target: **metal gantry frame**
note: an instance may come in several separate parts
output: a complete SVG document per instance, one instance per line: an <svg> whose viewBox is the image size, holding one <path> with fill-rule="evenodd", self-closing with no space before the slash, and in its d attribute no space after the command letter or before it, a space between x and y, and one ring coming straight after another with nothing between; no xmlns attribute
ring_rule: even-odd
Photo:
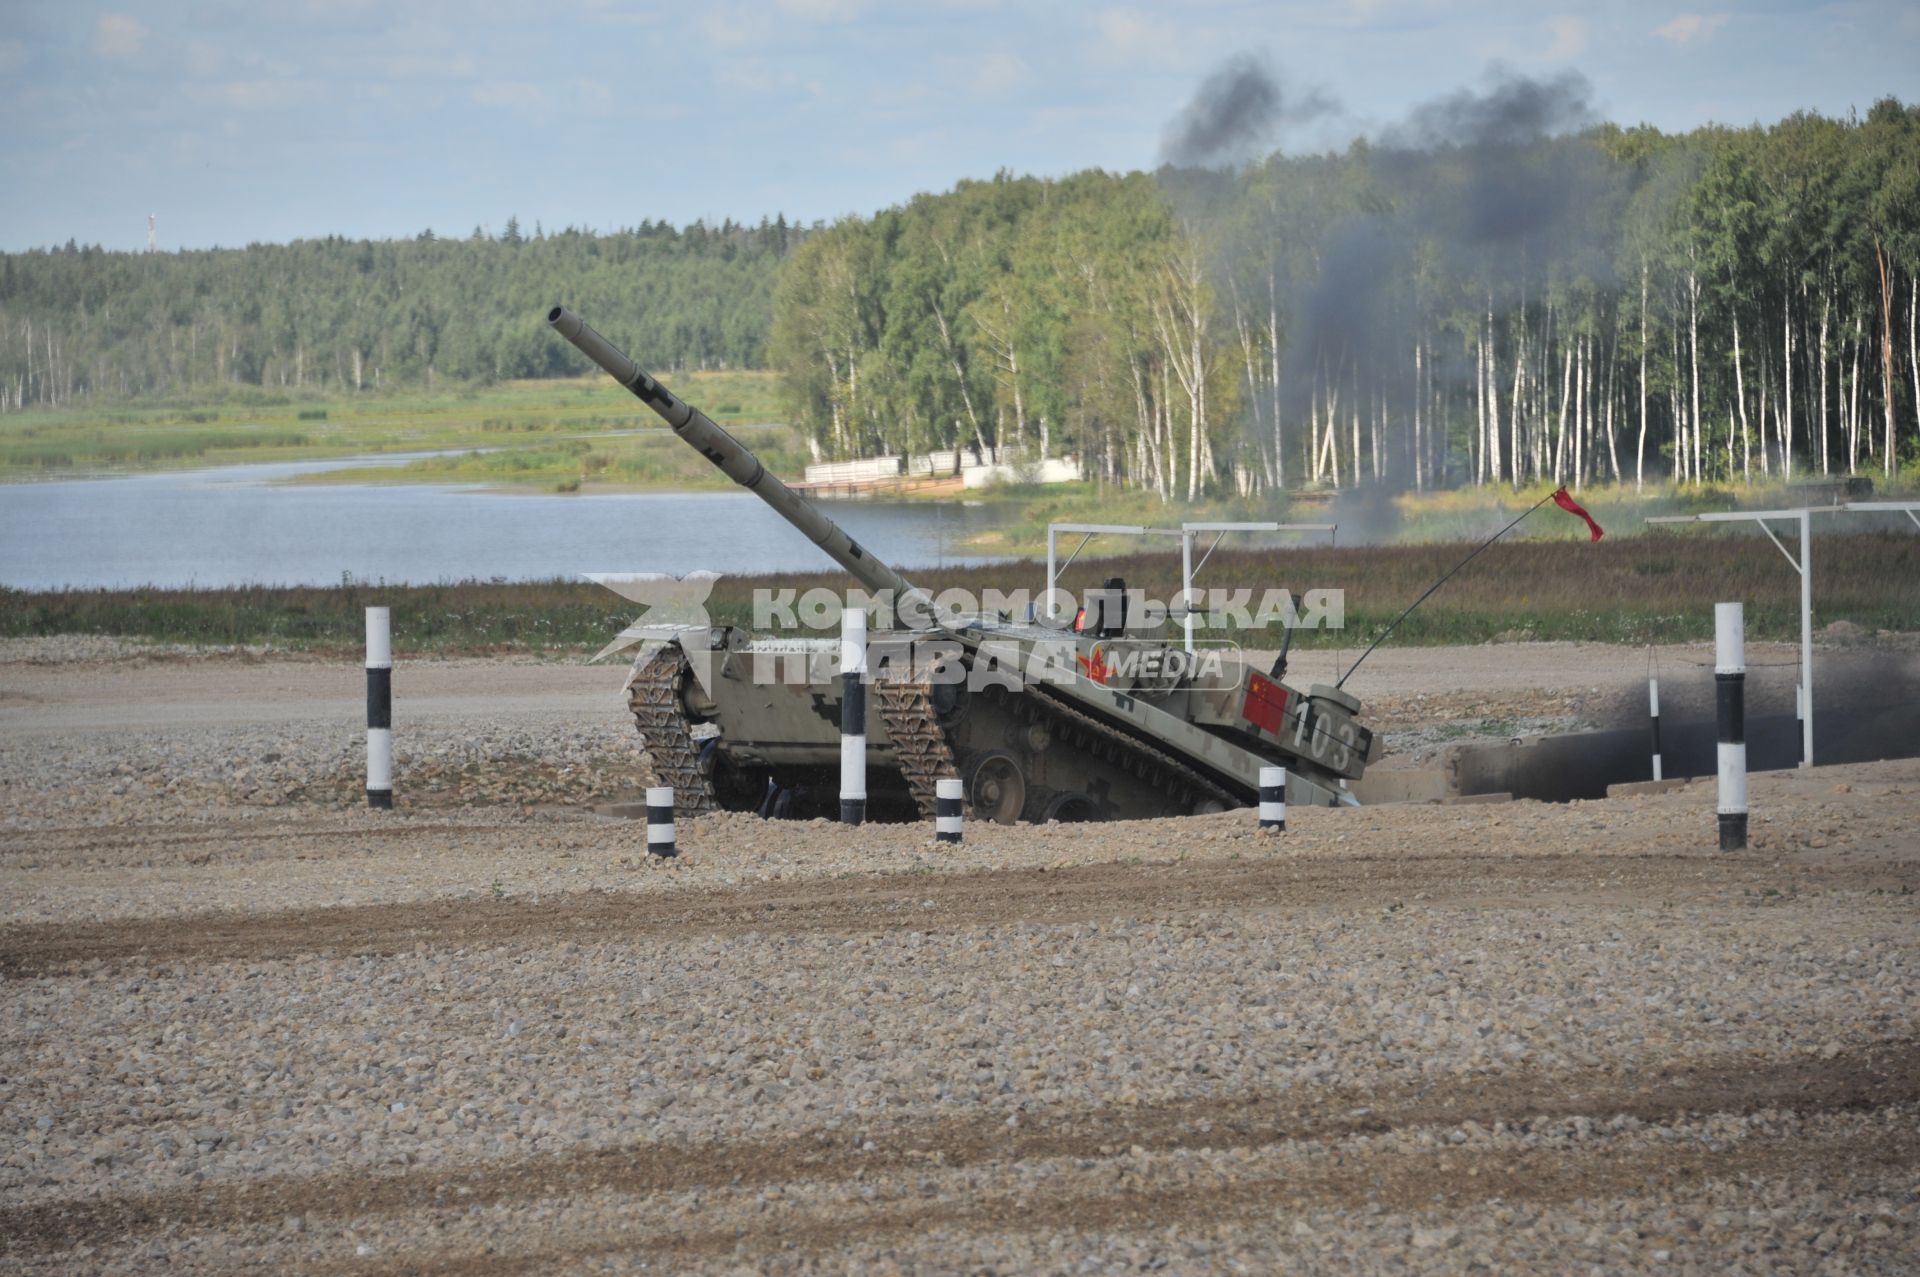
<svg viewBox="0 0 1920 1277"><path fill-rule="evenodd" d="M1188 654L1194 651L1195 616L1188 603L1192 594L1194 578L1227 534L1233 532L1327 532L1332 537L1337 535L1337 523L1300 523L1213 521L1188 521L1178 529L1128 525L1064 522L1048 526L1046 584L1041 603L1051 617L1050 602L1058 577L1095 535L1166 536L1180 537L1182 546L1182 569L1183 647ZM1058 537L1059 533L1079 533L1082 537L1063 563L1058 560ZM1197 564L1193 561L1193 550L1197 536L1209 532L1217 534Z"/></svg>
<svg viewBox="0 0 1920 1277"><path fill-rule="evenodd" d="M1853 512L1903 512L1915 524L1916 528L1920 528L1920 502L1851 502L1845 504L1844 509Z"/></svg>
<svg viewBox="0 0 1920 1277"><path fill-rule="evenodd" d="M1166 536L1184 536L1179 530L1167 528L1154 528L1141 525L1128 525L1063 522L1049 524L1047 536L1047 556L1046 583L1040 604L1048 617L1052 618L1051 600L1059 573L1064 571L1095 535ZM1057 561L1058 533L1083 533L1080 541L1069 554L1064 564Z"/></svg>
<svg viewBox="0 0 1920 1277"><path fill-rule="evenodd" d="M1195 577L1229 532L1327 532L1331 539L1337 535L1337 523L1307 523L1190 521L1181 524L1182 550L1183 649L1190 654L1194 651L1195 616L1191 603ZM1198 535L1210 532L1217 534L1197 565L1193 561L1193 548Z"/></svg>
<svg viewBox="0 0 1920 1277"><path fill-rule="evenodd" d="M1920 529L1920 502L1856 502L1830 506L1780 510L1720 512L1689 515L1648 517L1647 524L1750 522L1756 523L1799 574L1801 587L1801 650L1800 693L1802 704L1802 767L1813 767L1814 709L1811 633L1812 629L1811 516L1815 514L1904 512ZM1800 556L1796 559L1768 524L1768 520L1792 520L1798 523Z"/></svg>

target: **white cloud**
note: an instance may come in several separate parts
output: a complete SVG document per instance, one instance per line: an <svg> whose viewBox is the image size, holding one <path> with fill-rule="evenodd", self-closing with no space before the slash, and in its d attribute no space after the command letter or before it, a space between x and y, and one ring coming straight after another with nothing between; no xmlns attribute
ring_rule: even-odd
<svg viewBox="0 0 1920 1277"><path fill-rule="evenodd" d="M570 85L572 91L569 109L577 113L604 114L613 107L613 94L608 85L601 81L587 78L575 78Z"/></svg>
<svg viewBox="0 0 1920 1277"><path fill-rule="evenodd" d="M451 79L471 79L478 73L478 66L472 57L464 53L449 56L444 54L398 53L379 58L378 64L388 79L406 82L427 82Z"/></svg>
<svg viewBox="0 0 1920 1277"><path fill-rule="evenodd" d="M131 16L116 14L104 14L97 19L92 40L93 49L100 57L121 59L135 57L143 46L147 32L143 24Z"/></svg>
<svg viewBox="0 0 1920 1277"><path fill-rule="evenodd" d="M18 40L0 40L0 75L18 70L26 64L28 57L26 46Z"/></svg>
<svg viewBox="0 0 1920 1277"><path fill-rule="evenodd" d="M1031 68L1025 60L1016 54L1002 51L991 54L980 60L973 70L972 84L977 93L988 96L1000 96L1024 84L1031 77Z"/></svg>
<svg viewBox="0 0 1920 1277"><path fill-rule="evenodd" d="M1676 16L1673 20L1653 30L1653 34L1674 44L1683 46L1697 40L1707 39L1728 22L1730 15L1726 12L1705 15L1688 13Z"/></svg>
<svg viewBox="0 0 1920 1277"><path fill-rule="evenodd" d="M701 34L713 48L724 50L740 49L765 43L771 34L766 24L753 21L742 10L729 6L716 4L705 7L695 18L696 25Z"/></svg>
<svg viewBox="0 0 1920 1277"><path fill-rule="evenodd" d="M849 21L858 15L865 7L865 0L775 0L775 7L786 15L807 21L821 23L841 23Z"/></svg>
<svg viewBox="0 0 1920 1277"><path fill-rule="evenodd" d="M188 87L186 95L194 101L228 108L246 113L286 109L311 103L320 97L318 86L311 81L267 78L229 81Z"/></svg>
<svg viewBox="0 0 1920 1277"><path fill-rule="evenodd" d="M757 57L743 57L722 63L714 73L716 82L731 94L764 96L774 94L784 95L793 106L823 103L828 99L827 86L819 79L807 76L769 60Z"/></svg>
<svg viewBox="0 0 1920 1277"><path fill-rule="evenodd" d="M1586 49L1589 38L1589 24L1582 18L1570 15L1557 15L1548 19L1546 24L1551 37L1551 42L1543 55L1546 60L1566 60L1576 57Z"/></svg>
<svg viewBox="0 0 1920 1277"><path fill-rule="evenodd" d="M776 88L775 79L764 64L757 59L742 58L720 62L713 72L716 83L721 87L734 93L751 94L765 94Z"/></svg>
<svg viewBox="0 0 1920 1277"><path fill-rule="evenodd" d="M1097 40L1095 51L1099 60L1113 64L1126 64L1164 60L1167 51L1179 46L1178 33L1167 24L1150 20L1136 11L1127 9L1107 9L1095 16Z"/></svg>
<svg viewBox="0 0 1920 1277"><path fill-rule="evenodd" d="M325 19L361 16L376 12L383 7L382 0L307 0L306 8L316 16Z"/></svg>
<svg viewBox="0 0 1920 1277"><path fill-rule="evenodd" d="M549 104L545 92L536 85L517 81L492 81L479 85L473 92L473 99L477 104L517 110L545 110Z"/></svg>
<svg viewBox="0 0 1920 1277"><path fill-rule="evenodd" d="M187 54L187 66L196 78L205 79L216 75L224 68L227 58L224 50L208 42L196 40L189 44Z"/></svg>
<svg viewBox="0 0 1920 1277"><path fill-rule="evenodd" d="M890 137L876 145L872 143L840 143L829 146L826 153L832 162L850 171L871 166L877 161L890 165L909 165L921 163L950 151L954 140L944 129L924 128Z"/></svg>

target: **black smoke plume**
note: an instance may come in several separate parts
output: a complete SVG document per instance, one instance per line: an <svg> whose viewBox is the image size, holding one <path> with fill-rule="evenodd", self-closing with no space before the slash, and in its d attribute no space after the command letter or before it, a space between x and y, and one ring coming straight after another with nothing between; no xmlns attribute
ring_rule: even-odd
<svg viewBox="0 0 1920 1277"><path fill-rule="evenodd" d="M1588 148L1545 148L1540 144L1598 124L1588 80L1574 71L1536 81L1496 66L1489 71L1484 93L1464 89L1415 109L1408 119L1384 131L1378 141L1380 169L1398 200L1433 228L1445 230L1447 243L1494 247L1518 244L1565 224L1568 214L1587 196L1598 169ZM1436 201L1429 170L1436 155L1456 150L1467 159L1472 179L1457 197Z"/></svg>
<svg viewBox="0 0 1920 1277"><path fill-rule="evenodd" d="M1387 147L1403 150L1432 150L1443 146L1506 147L1529 144L1543 138L1586 128L1598 122L1590 101L1591 87L1585 77L1572 70L1546 80L1531 80L1498 66L1489 71L1487 92L1477 94L1466 88L1416 108L1409 118L1385 131L1380 140Z"/></svg>
<svg viewBox="0 0 1920 1277"><path fill-rule="evenodd" d="M1162 142L1162 161L1177 166L1205 166L1239 161L1269 140L1284 125L1307 121L1339 109L1333 100L1317 89L1306 89L1290 98L1267 65L1251 54L1240 54L1226 60L1207 75L1193 98L1169 126Z"/></svg>
<svg viewBox="0 0 1920 1277"><path fill-rule="evenodd" d="M1409 289L1436 259L1446 264L1445 277L1473 282L1462 309L1501 312L1525 297L1528 277L1545 261L1578 259L1594 279L1609 273L1588 221L1613 193L1619 176L1583 133L1598 122L1589 81L1575 72L1534 79L1495 65L1480 83L1426 103L1367 139L1357 138L1341 165L1361 179L1346 210L1329 222L1305 221L1289 188L1263 181L1259 164L1236 175L1202 168L1207 159L1235 153L1310 107L1315 115L1331 107L1322 94L1290 106L1272 76L1255 60L1240 57L1209 74L1193 101L1169 127L1161 179L1183 220L1214 240L1220 295L1231 296L1230 275L1244 297L1273 295L1287 323L1279 400L1263 410L1269 422L1277 413L1293 432L1308 417L1315 385L1338 384L1342 406L1381 403L1394 415L1410 411L1415 314L1406 302ZM1477 371L1457 346L1431 346L1427 374L1437 381L1472 386ZM1315 168L1307 161L1295 169L1311 180ZM1384 475L1390 489L1411 478Z"/></svg>

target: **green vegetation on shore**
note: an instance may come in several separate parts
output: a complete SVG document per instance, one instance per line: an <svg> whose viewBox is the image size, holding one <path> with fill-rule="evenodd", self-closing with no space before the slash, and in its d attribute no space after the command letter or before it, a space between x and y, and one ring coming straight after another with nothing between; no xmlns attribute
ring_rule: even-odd
<svg viewBox="0 0 1920 1277"><path fill-rule="evenodd" d="M520 463L437 457L410 467L354 472L356 482L376 478L532 483L555 487L581 477L580 457L595 450L610 452L617 482L638 486L689 486L708 480L706 463L682 446L688 464L618 464L647 454L647 442L623 442L624 432L645 431L639 438L673 442L655 415L602 375L568 380L502 382L488 387L297 397L240 387L219 398L133 400L104 411L88 404L0 415L0 480L64 477L75 473L176 468L402 452L490 449L489 456L527 455ZM752 371L686 372L671 383L718 421L734 427L778 421L777 385L772 374ZM770 441L785 456L798 445L782 438Z"/></svg>
<svg viewBox="0 0 1920 1277"><path fill-rule="evenodd" d="M628 434L565 437L533 446L503 447L441 453L390 466L357 467L300 477L304 483L356 483L379 482L457 483L571 493L590 490L635 489L687 490L731 488L733 482L657 422L655 427ZM791 475L803 469L808 456L795 430L779 425L734 425L732 430L773 470Z"/></svg>
<svg viewBox="0 0 1920 1277"><path fill-rule="evenodd" d="M364 606L391 606L396 646L403 652L450 655L507 652L589 653L611 639L639 610L603 588L584 582L556 582L393 587L354 582L340 587L28 592L0 590L0 637L73 634L122 636L191 644L258 645L349 653L362 641ZM1744 598L1751 639L1788 641L1798 635L1798 582L1764 541L1732 535L1704 535L1704 530L1608 539L1597 545L1558 540L1501 542L1449 584L1395 633L1394 644L1427 645L1526 639L1635 644L1705 640L1711 636L1714 599ZM1219 551L1200 580L1202 586L1345 590L1345 630L1301 633L1296 645L1308 649L1362 646L1468 549L1461 543L1375 547ZM1920 549L1913 534L1894 531L1818 536L1816 626L1844 620L1866 631L1920 629ZM1062 584L1083 591L1111 573L1161 599L1178 588L1178 556L1163 551L1075 563ZM708 609L718 623L750 624L755 589L847 588L844 575L816 573L721 579ZM1040 565L1021 562L915 574L926 585L1039 590Z"/></svg>

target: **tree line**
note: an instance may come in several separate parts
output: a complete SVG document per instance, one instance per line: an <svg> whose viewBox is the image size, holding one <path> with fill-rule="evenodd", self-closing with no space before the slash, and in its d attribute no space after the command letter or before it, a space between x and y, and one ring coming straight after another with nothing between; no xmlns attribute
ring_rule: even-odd
<svg viewBox="0 0 1920 1277"><path fill-rule="evenodd" d="M764 366L774 273L805 232L779 218L755 226L649 223L612 233L524 231L514 218L496 235L479 228L466 238L441 238L428 231L410 240L377 241L330 238L230 249L128 254L70 243L62 248L0 255L0 405L12 410L99 397L214 394L235 385L330 392L579 374L587 367L575 351L543 331L536 318L556 300L565 300L613 331L640 335L642 355L663 369Z"/></svg>
<svg viewBox="0 0 1920 1277"><path fill-rule="evenodd" d="M1073 455L1099 480L1181 498L1301 486L1735 481L1894 469L1920 454L1920 110L1884 99L1860 119L1800 113L1771 125L1668 133L1603 125L1569 133L1499 118L1476 133L1396 134L1323 155L1274 155L1242 168L968 181L878 213L815 227L651 224L603 236L575 230L381 242L335 240L149 256L80 248L0 256L0 402L8 407L239 384L337 389L581 373L583 360L529 317L565 298L654 368L766 366L779 371L792 417L822 457L962 448L1020 459Z"/></svg>
<svg viewBox="0 0 1920 1277"><path fill-rule="evenodd" d="M1029 455L1077 454L1095 476L1181 498L1309 483L1426 486L1534 481L1730 481L1895 468L1920 456L1920 112L1888 99L1861 120L1798 114L1769 127L1700 129L1681 136L1604 125L1565 136L1489 129L1489 135L1396 145L1360 142L1339 155L1274 156L1246 168L974 182L814 234L781 269L769 348L801 424L833 456L959 445Z"/></svg>

